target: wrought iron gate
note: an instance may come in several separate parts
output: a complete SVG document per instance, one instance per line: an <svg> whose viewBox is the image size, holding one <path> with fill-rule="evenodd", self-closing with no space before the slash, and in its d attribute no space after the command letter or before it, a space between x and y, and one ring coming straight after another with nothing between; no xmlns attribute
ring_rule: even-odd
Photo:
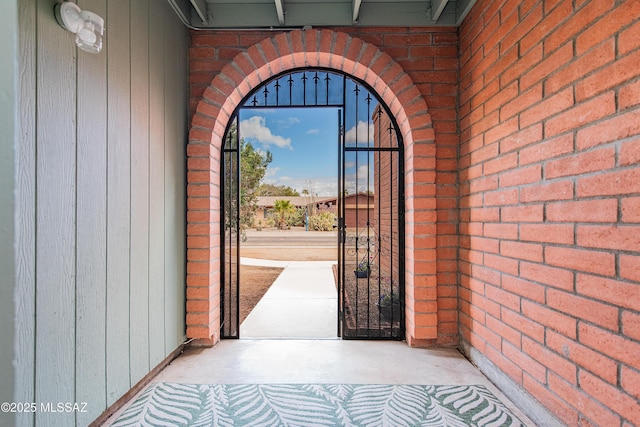
<svg viewBox="0 0 640 427"><path fill-rule="evenodd" d="M239 298L240 276L240 239L241 235L240 220L240 145L238 135L237 117L232 120L229 128L226 132L222 154L222 166L221 205L223 209L223 226L221 232L223 255L223 261L221 265L221 312L220 316L221 326L221 338L239 338L240 302Z"/></svg>
<svg viewBox="0 0 640 427"><path fill-rule="evenodd" d="M224 256L222 267L221 310L221 337L226 338L239 338L239 322L240 246L243 234L240 218L242 199L240 188L240 154L242 138L239 123L239 114L242 109L324 107L337 108L339 112L337 221L338 235L338 262L337 275L338 301L338 334L346 339L404 339L404 198L402 141L389 110L367 85L347 75L324 69L300 69L276 76L252 92L237 109L226 132L223 150L221 200L224 211L224 225L221 236Z"/></svg>

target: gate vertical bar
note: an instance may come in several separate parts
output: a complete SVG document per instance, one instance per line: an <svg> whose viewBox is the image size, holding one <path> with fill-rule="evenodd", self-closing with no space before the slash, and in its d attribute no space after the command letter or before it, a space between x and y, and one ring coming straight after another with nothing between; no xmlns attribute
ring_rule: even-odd
<svg viewBox="0 0 640 427"><path fill-rule="evenodd" d="M343 336L345 316L344 311L343 275L344 269L344 235L342 209L343 203L340 195L344 192L344 180L343 182L344 171L343 167L344 163L344 152L343 148L344 140L344 132L342 118L342 109L338 109L338 142L337 146L338 152L338 196L336 200L338 205L337 210L338 217L337 222L337 237L338 265L336 274L337 286L337 300L338 308L337 330L339 338Z"/></svg>
<svg viewBox="0 0 640 427"><path fill-rule="evenodd" d="M234 291L235 299L235 316L234 320L235 332L235 338L240 338L240 288L241 280L240 275L241 271L240 266L240 254L241 228L241 167L242 162L241 155L241 135L240 116L238 113L235 119L237 132L236 135L235 148L236 172L234 176L236 190L234 194L235 200L235 218L237 219L235 222L235 247L236 251L235 258L235 287Z"/></svg>
<svg viewBox="0 0 640 427"><path fill-rule="evenodd" d="M223 209L223 224L221 232L222 247L224 252L224 261L221 265L221 313L220 320L221 338L239 338L239 267L239 235L238 231L239 221L239 172L240 167L239 154L238 119L237 114L231 121L224 143L222 168L223 186L221 193L221 202Z"/></svg>

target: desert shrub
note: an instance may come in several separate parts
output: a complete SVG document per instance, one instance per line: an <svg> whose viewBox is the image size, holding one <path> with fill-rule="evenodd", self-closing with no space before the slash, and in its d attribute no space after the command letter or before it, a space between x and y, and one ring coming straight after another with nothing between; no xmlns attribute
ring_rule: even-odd
<svg viewBox="0 0 640 427"><path fill-rule="evenodd" d="M299 226L304 226L304 221L306 209L304 208L297 207L295 211L291 213L289 217L287 219L287 225L292 226L290 227Z"/></svg>
<svg viewBox="0 0 640 427"><path fill-rule="evenodd" d="M335 222L336 216L334 213L325 210L318 213L309 217L309 229L317 231L331 231Z"/></svg>

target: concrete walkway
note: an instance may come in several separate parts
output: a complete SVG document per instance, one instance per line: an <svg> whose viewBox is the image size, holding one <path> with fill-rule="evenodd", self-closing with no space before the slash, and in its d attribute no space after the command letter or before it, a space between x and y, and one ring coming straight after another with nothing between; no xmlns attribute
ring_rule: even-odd
<svg viewBox="0 0 640 427"><path fill-rule="evenodd" d="M332 268L336 261L278 261L241 258L241 264L258 266L279 267L284 269L269 289L240 326L240 338L290 338L337 339L337 293Z"/></svg>

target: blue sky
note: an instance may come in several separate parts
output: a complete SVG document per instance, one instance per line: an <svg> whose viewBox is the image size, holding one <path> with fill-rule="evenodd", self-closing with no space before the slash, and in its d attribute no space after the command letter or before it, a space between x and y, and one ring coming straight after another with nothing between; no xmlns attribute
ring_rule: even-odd
<svg viewBox="0 0 640 427"><path fill-rule="evenodd" d="M272 154L273 160L268 169L265 181L272 184L289 186L299 191L309 186L313 188L318 196L335 196L337 192L338 160L338 108L278 108L276 109L242 109L240 119L240 136L260 150L269 150ZM355 162L347 162L347 176L351 175L356 176ZM359 134L366 135L366 123L360 123ZM359 176L366 175L366 167L361 165ZM347 130L347 142L354 131L353 127Z"/></svg>

